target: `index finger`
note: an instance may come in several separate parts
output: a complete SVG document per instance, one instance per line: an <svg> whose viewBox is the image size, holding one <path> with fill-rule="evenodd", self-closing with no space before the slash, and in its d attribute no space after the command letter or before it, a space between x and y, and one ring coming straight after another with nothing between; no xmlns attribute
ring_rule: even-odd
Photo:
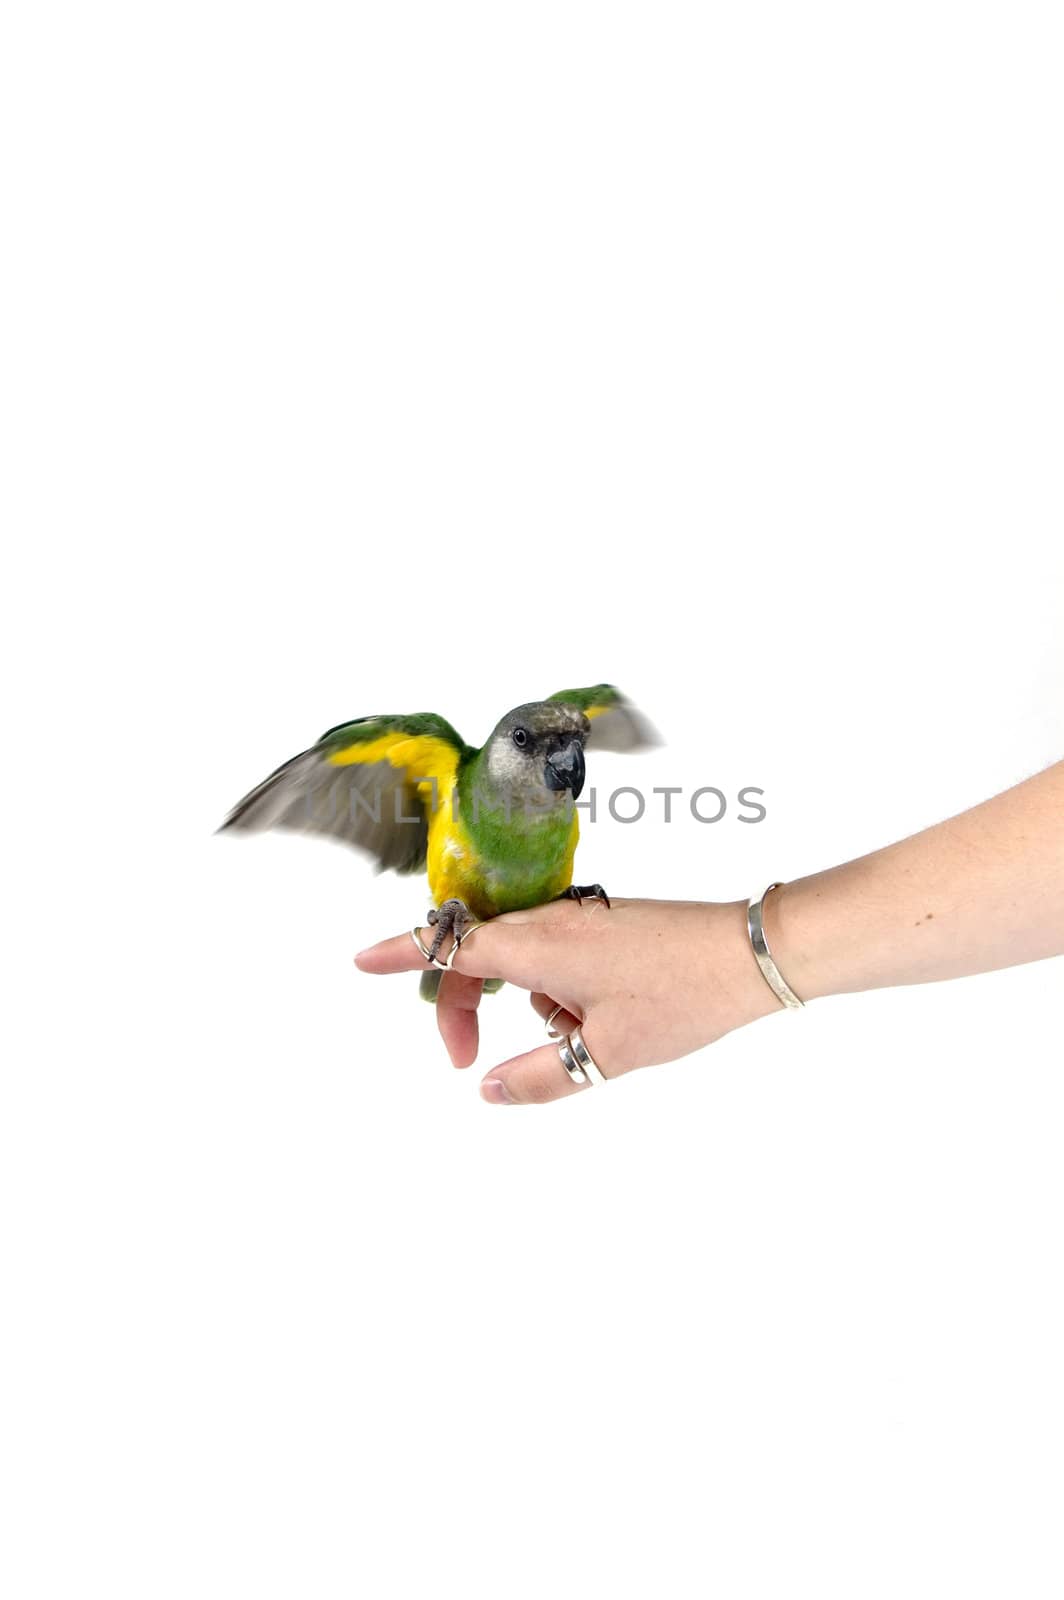
<svg viewBox="0 0 1064 1600"><path fill-rule="evenodd" d="M454 971L478 978L501 978L527 988L534 987L529 965L530 945L527 923L508 923L505 918L496 918L467 933L454 963ZM385 940L362 951L354 957L357 968L367 973L384 974L426 970L428 964L409 932ZM422 928L419 934L427 945L435 934L433 928Z"/></svg>

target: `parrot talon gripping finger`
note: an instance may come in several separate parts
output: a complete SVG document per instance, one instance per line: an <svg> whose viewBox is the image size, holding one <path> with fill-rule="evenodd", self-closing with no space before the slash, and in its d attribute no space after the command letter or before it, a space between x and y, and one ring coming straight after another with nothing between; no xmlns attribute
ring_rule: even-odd
<svg viewBox="0 0 1064 1600"><path fill-rule="evenodd" d="M599 901L605 905L607 909L611 909L610 899L601 884L597 884L581 886L570 885L559 898L566 898L576 900L580 905L586 899Z"/></svg>
<svg viewBox="0 0 1064 1600"><path fill-rule="evenodd" d="M476 921L469 909L461 899L453 898L443 902L439 908L429 912L427 920L429 925L434 927L436 931L429 949L429 959L432 960L438 956L440 947L449 932L459 945L467 930Z"/></svg>

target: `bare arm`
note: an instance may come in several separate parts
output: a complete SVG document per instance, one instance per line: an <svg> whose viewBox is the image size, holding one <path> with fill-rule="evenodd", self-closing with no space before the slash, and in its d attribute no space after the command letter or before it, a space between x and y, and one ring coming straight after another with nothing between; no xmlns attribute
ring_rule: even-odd
<svg viewBox="0 0 1064 1600"><path fill-rule="evenodd" d="M948 979L1064 954L1064 766L1064 761L982 805L883 850L775 889L765 902L765 928L777 965L800 998ZM585 1042L607 1077L677 1058L780 1007L754 960L746 933L746 903L615 901L613 910L564 902L503 916L476 931L442 982L437 1016L454 1065L470 1066L477 1053L476 1010L485 976L500 976L527 989L539 1016L564 1006L557 1025L566 1031L581 1022ZM494 1068L481 1085L483 1096L497 1104L553 1100L578 1091L562 1068L555 1045L543 1045ZM424 966L408 934L363 951L356 962L367 973L411 971Z"/></svg>
<svg viewBox="0 0 1064 1600"><path fill-rule="evenodd" d="M769 897L765 909L766 931L780 966L801 998L954 978L1064 954L1064 761L965 813L865 857L783 886Z"/></svg>

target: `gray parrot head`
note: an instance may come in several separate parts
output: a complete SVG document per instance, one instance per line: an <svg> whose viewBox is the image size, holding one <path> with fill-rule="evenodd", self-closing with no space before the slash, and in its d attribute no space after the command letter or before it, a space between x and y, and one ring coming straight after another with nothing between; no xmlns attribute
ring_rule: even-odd
<svg viewBox="0 0 1064 1600"><path fill-rule="evenodd" d="M488 773L493 786L516 797L542 800L547 797L577 799L583 787L585 778L584 743L590 731L589 719L576 706L554 702L534 702L514 708L498 723L489 740L485 750Z"/></svg>

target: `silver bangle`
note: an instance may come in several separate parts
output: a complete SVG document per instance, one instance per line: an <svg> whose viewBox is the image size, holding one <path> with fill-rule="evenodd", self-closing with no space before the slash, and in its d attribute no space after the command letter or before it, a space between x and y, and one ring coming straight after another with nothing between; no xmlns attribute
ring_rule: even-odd
<svg viewBox="0 0 1064 1600"><path fill-rule="evenodd" d="M763 976L776 997L784 1007L793 1009L802 1008L805 1004L790 987L780 972L769 949L765 936L763 922L763 904L770 891L783 885L776 881L768 886L759 899L751 899L748 906L748 931L752 950Z"/></svg>

